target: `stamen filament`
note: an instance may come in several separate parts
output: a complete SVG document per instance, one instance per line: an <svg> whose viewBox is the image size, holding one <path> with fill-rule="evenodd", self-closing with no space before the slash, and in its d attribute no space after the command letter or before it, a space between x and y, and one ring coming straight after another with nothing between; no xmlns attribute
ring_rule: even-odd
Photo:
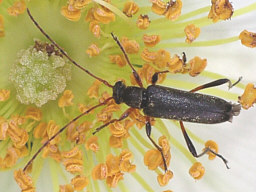
<svg viewBox="0 0 256 192"><path fill-rule="evenodd" d="M140 182L140 184L145 190L146 191L150 192L154 192L154 191L150 186L138 173L134 172L130 174L136 179L139 184Z"/></svg>

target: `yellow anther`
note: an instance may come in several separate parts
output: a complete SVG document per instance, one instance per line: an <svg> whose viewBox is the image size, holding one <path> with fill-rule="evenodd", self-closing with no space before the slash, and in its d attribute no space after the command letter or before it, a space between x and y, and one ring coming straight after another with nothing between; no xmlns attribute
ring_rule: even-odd
<svg viewBox="0 0 256 192"><path fill-rule="evenodd" d="M218 147L217 143L212 140L208 140L205 144L205 148L209 148L215 152L218 153ZM209 155L208 158L209 160L213 160L216 156L216 155L210 152L206 153Z"/></svg>
<svg viewBox="0 0 256 192"><path fill-rule="evenodd" d="M73 105L72 101L74 97L74 96L71 90L65 90L63 93L63 94L60 98L58 102L58 106L61 108L69 106L72 106Z"/></svg>
<svg viewBox="0 0 256 192"><path fill-rule="evenodd" d="M148 35L144 34L143 37L143 41L145 45L145 46L149 47L153 47L160 42L160 36L158 35Z"/></svg>
<svg viewBox="0 0 256 192"><path fill-rule="evenodd" d="M20 158L28 155L29 152L26 146L24 146L18 149L20 153L19 152L19 156Z"/></svg>
<svg viewBox="0 0 256 192"><path fill-rule="evenodd" d="M165 12L165 14L164 12L166 18L172 21L174 21L180 16L182 7L182 2L181 0L177 0L175 1L170 1L168 5L167 4L167 8Z"/></svg>
<svg viewBox="0 0 256 192"><path fill-rule="evenodd" d="M126 2L123 9L123 12L126 16L131 17L136 14L139 10L139 6L134 2L130 1L131 2Z"/></svg>
<svg viewBox="0 0 256 192"><path fill-rule="evenodd" d="M20 154L20 151L17 149L13 147L9 147L7 151L6 155L3 162L4 163L4 167L9 168L14 166L19 158Z"/></svg>
<svg viewBox="0 0 256 192"><path fill-rule="evenodd" d="M158 139L158 143L159 145L162 149L164 154L165 154L169 153L167 152L170 151L170 145L168 139L167 140L166 136L162 136Z"/></svg>
<svg viewBox="0 0 256 192"><path fill-rule="evenodd" d="M40 121L42 117L42 113L40 109L35 107L30 107L26 110L26 113L25 117L29 119L32 119L36 121Z"/></svg>
<svg viewBox="0 0 256 192"><path fill-rule="evenodd" d="M123 146L123 141L122 143L123 137L116 137L112 135L111 135L109 139L109 143L110 147L117 148L122 148Z"/></svg>
<svg viewBox="0 0 256 192"><path fill-rule="evenodd" d="M1 89L0 92L0 102L3 101L9 100L8 99L10 96L10 91L9 90ZM1 27L0 30L1 32ZM0 19L1 21L1 17Z"/></svg>
<svg viewBox="0 0 256 192"><path fill-rule="evenodd" d="M97 120L100 122L105 122L109 121L112 117L112 113L105 112L101 112L97 114Z"/></svg>
<svg viewBox="0 0 256 192"><path fill-rule="evenodd" d="M7 9L9 15L14 16L18 16L20 14L24 13L26 9L26 5L25 0L18 0L20 1L16 1L12 6Z"/></svg>
<svg viewBox="0 0 256 192"><path fill-rule="evenodd" d="M253 85L255 84L249 83L246 87L244 91L243 95L238 97L239 101L239 102L242 106L244 109L248 109L253 106L253 105L256 101L256 87Z"/></svg>
<svg viewBox="0 0 256 192"><path fill-rule="evenodd" d="M81 149L80 151L78 147L76 147L72 148L72 149L68 151L62 152L62 154L61 154L63 158L69 159L70 158L74 158L81 157Z"/></svg>
<svg viewBox="0 0 256 192"><path fill-rule="evenodd" d="M90 98L98 98L99 96L99 92L98 94L99 90L99 87L101 83L101 82L97 80L95 81L94 82L90 88L88 89L87 94L89 97Z"/></svg>
<svg viewBox="0 0 256 192"><path fill-rule="evenodd" d="M3 37L5 35L4 28L4 19L2 15L0 15L0 37Z"/></svg>
<svg viewBox="0 0 256 192"><path fill-rule="evenodd" d="M164 68L169 65L170 65L171 61L171 56L169 52L163 49L161 49L157 51L156 54L156 59L152 62L159 68Z"/></svg>
<svg viewBox="0 0 256 192"><path fill-rule="evenodd" d="M99 38L101 33L101 29L98 21L91 21L89 25L89 29L96 38Z"/></svg>
<svg viewBox="0 0 256 192"><path fill-rule="evenodd" d="M98 7L92 10L92 12L93 18L99 22L105 24L107 24L113 21L115 21L115 14L113 13L109 10L102 7Z"/></svg>
<svg viewBox="0 0 256 192"><path fill-rule="evenodd" d="M148 28L150 24L150 21L148 15L140 15L137 20L136 24L138 28L144 30Z"/></svg>
<svg viewBox="0 0 256 192"><path fill-rule="evenodd" d="M62 158L60 153L58 149L58 146L56 145L47 145L47 147L45 147L43 151L42 156L44 158L48 157L48 156L54 159L55 161L60 162Z"/></svg>
<svg viewBox="0 0 256 192"><path fill-rule="evenodd" d="M79 103L78 106L79 111L82 113L85 113L83 112L88 111L89 108L90 110L90 106L88 105L84 105L86 104ZM94 111L93 110L88 113L90 114L94 112Z"/></svg>
<svg viewBox="0 0 256 192"><path fill-rule="evenodd" d="M65 5L67 6L63 6L61 9L61 14L66 18L71 21L78 21L80 19L81 15L81 10L79 9L77 9L71 5Z"/></svg>
<svg viewBox="0 0 256 192"><path fill-rule="evenodd" d="M105 92L102 93L100 98L99 99L99 103L103 103L104 101L110 97L111 97L109 93L105 91ZM107 102L107 105L114 103L114 100L111 100Z"/></svg>
<svg viewBox="0 0 256 192"><path fill-rule="evenodd" d="M91 44L87 50L86 49L86 53L90 56L88 57L91 57L99 55L100 51L100 48L95 44Z"/></svg>
<svg viewBox="0 0 256 192"><path fill-rule="evenodd" d="M195 56L197 57L195 57L189 61L190 68L189 71L189 75L193 77L199 75L205 68L207 64L207 59L200 59L202 58Z"/></svg>
<svg viewBox="0 0 256 192"><path fill-rule="evenodd" d="M69 4L75 6L73 7L77 9L81 9L86 8L84 7L92 2L92 0L69 0L68 4L69 2Z"/></svg>
<svg viewBox="0 0 256 192"><path fill-rule="evenodd" d="M143 75L143 76L148 84L150 84L152 80L152 76L154 75L156 71L155 68L148 64L144 64L142 69Z"/></svg>
<svg viewBox="0 0 256 192"><path fill-rule="evenodd" d="M78 173L82 173L83 171L83 166L79 164L71 163L67 165L66 168L67 171L73 174ZM82 163L82 160L80 160L80 163Z"/></svg>
<svg viewBox="0 0 256 192"><path fill-rule="evenodd" d="M144 156L144 163L148 168L150 170L155 170L162 162L162 157L160 152L156 149L152 149L148 151L147 151L145 155Z"/></svg>
<svg viewBox="0 0 256 192"><path fill-rule="evenodd" d="M120 162L130 160L134 157L133 156L132 152L126 149L124 150L120 153L119 158Z"/></svg>
<svg viewBox="0 0 256 192"><path fill-rule="evenodd" d="M46 136L47 132L46 133L47 124L44 122L40 122L35 128L33 134L36 139L42 138Z"/></svg>
<svg viewBox="0 0 256 192"><path fill-rule="evenodd" d="M22 192L27 191L30 189L31 191L32 192L32 188L34 192L35 190L33 186L33 182L31 177L25 172L24 172L20 169L16 171L14 171L14 177L17 183L20 187L22 190Z"/></svg>
<svg viewBox="0 0 256 192"><path fill-rule="evenodd" d="M101 110L104 112L110 113L113 112L120 111L120 105L113 103L111 104L110 104L106 107Z"/></svg>
<svg viewBox="0 0 256 192"><path fill-rule="evenodd" d="M182 72L183 70L184 64L182 60L179 56L175 54L173 58L172 57L170 64L169 62L168 68L170 72L175 73Z"/></svg>
<svg viewBox="0 0 256 192"><path fill-rule="evenodd" d="M169 170L167 172L163 174L159 174L157 178L158 182L160 186L164 186L168 184L169 180L173 177L173 172Z"/></svg>
<svg viewBox="0 0 256 192"><path fill-rule="evenodd" d="M111 132L113 136L117 137L121 137L125 135L127 132L127 131L124 127L124 125L120 122L115 122L109 125L109 127Z"/></svg>
<svg viewBox="0 0 256 192"><path fill-rule="evenodd" d="M107 177L106 182L109 187L114 188L116 187L119 181L123 179L123 176L124 174L120 172L117 173L111 176Z"/></svg>
<svg viewBox="0 0 256 192"><path fill-rule="evenodd" d="M125 50L128 54L135 54L139 52L139 48L140 48L139 44L134 40L130 40L126 37L122 37L121 39L121 43Z"/></svg>
<svg viewBox="0 0 256 192"><path fill-rule="evenodd" d="M123 55L110 55L109 58L111 62L111 63L115 63L116 64L120 67L122 67L126 65L127 64L126 60Z"/></svg>
<svg viewBox="0 0 256 192"><path fill-rule="evenodd" d="M191 25L187 25L184 30L184 31L186 35L186 40L184 40L188 43L191 43L199 36L200 32L200 28L195 26L194 24L189 24Z"/></svg>
<svg viewBox="0 0 256 192"><path fill-rule="evenodd" d="M9 126L8 123L4 118L0 117L0 140L5 140L7 137L7 131Z"/></svg>
<svg viewBox="0 0 256 192"><path fill-rule="evenodd" d="M93 150L91 151L95 152L99 150L98 137L97 136L93 136L91 137L86 141L85 148L88 150Z"/></svg>
<svg viewBox="0 0 256 192"><path fill-rule="evenodd" d="M162 15L166 12L167 4L161 0L152 0L151 3L152 1L152 5L151 10L155 13L159 15Z"/></svg>
<svg viewBox="0 0 256 192"><path fill-rule="evenodd" d="M155 61L157 57L157 53L155 52L151 52L146 48L144 48L141 54L141 58L145 61L147 62L151 62Z"/></svg>
<svg viewBox="0 0 256 192"><path fill-rule="evenodd" d="M122 161L120 164L120 171L131 173L136 171L136 165L132 164L131 163L129 160L125 160L127 161Z"/></svg>
<svg viewBox="0 0 256 192"><path fill-rule="evenodd" d="M87 177L79 175L78 175L71 180L71 184L74 186L74 190L79 191L83 190L89 183L89 179Z"/></svg>
<svg viewBox="0 0 256 192"><path fill-rule="evenodd" d="M50 120L47 125L47 129L46 127L48 138L50 138L58 132L59 128L59 126L52 120ZM59 142L60 138L58 135L57 137L53 139L50 143L51 145L56 144Z"/></svg>
<svg viewBox="0 0 256 192"><path fill-rule="evenodd" d="M71 184L66 184L68 185L60 185L59 190L59 192L74 192L74 190Z"/></svg>
<svg viewBox="0 0 256 192"><path fill-rule="evenodd" d="M102 180L107 178L108 172L108 168L106 164L104 163L100 163L102 164L99 164L93 168L92 173L92 178L95 180Z"/></svg>
<svg viewBox="0 0 256 192"><path fill-rule="evenodd" d="M254 48L255 46L256 48L256 33L250 32L246 30L245 30L241 32L239 36L239 40L240 39L242 44L248 47Z"/></svg>
<svg viewBox="0 0 256 192"><path fill-rule="evenodd" d="M108 156L107 154L106 163L108 170L108 176L114 175L115 174L119 172L120 170L120 166L119 168L120 162L119 157L117 156L115 156L111 154L109 154Z"/></svg>
<svg viewBox="0 0 256 192"><path fill-rule="evenodd" d="M16 148L20 148L24 146L27 142L29 138L29 136L27 132L23 129L21 129L22 131L22 135L20 137L19 141L17 141L13 143Z"/></svg>
<svg viewBox="0 0 256 192"><path fill-rule="evenodd" d="M137 127L140 129L145 126L146 118L146 117L142 115L138 109L134 109L130 115L129 117L135 122Z"/></svg>
<svg viewBox="0 0 256 192"><path fill-rule="evenodd" d="M233 9L232 4L228 1L230 0L211 0L212 4L211 9L208 15L208 18L213 20L213 22L217 22L219 20L223 20L230 19L233 14Z"/></svg>
<svg viewBox="0 0 256 192"><path fill-rule="evenodd" d="M195 162L189 170L189 174L195 179L197 179L197 180L202 178L205 172L205 168L203 166L200 162L196 162L196 164Z"/></svg>
<svg viewBox="0 0 256 192"><path fill-rule="evenodd" d="M93 126L91 122L87 121L84 121L84 122L80 124L77 128L77 131L80 133L89 131Z"/></svg>

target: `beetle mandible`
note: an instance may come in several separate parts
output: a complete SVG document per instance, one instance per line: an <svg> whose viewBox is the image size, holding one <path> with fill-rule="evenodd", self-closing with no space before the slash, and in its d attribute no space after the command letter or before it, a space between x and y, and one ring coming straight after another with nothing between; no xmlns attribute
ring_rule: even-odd
<svg viewBox="0 0 256 192"><path fill-rule="evenodd" d="M217 97L203 94L195 93L197 91L208 88L221 85L225 83L229 83L229 88L230 88L237 84L241 80L241 76L233 85L229 79L220 79L200 86L195 88L190 91L184 91L167 87L156 85L159 73L166 73L169 71L161 71L154 74L152 78L152 83L153 84L144 89L141 79L131 63L123 47L116 36L112 32L111 34L123 53L128 64L132 70L133 75L139 87L133 86L127 86L121 81L116 82L114 86L106 81L96 76L86 69L77 63L71 58L65 52L39 25L32 16L28 8L27 12L30 18L36 26L46 37L69 61L92 77L100 81L112 89L113 93L112 97L108 98L103 102L96 105L73 119L63 127L45 143L43 145L33 156L23 169L24 172L41 151L57 136L62 132L71 124L94 109L104 105L110 100L114 100L118 104L124 103L130 107L130 108L123 113L120 118L111 120L98 128L92 133L95 134L108 125L115 122L123 120L128 117L133 108L141 109L146 116L146 132L147 136L152 143L161 154L164 164L165 171L169 170L163 153L161 147L157 145L151 137L151 126L150 117L159 118L178 120L188 148L192 155L197 158L209 152L214 154L223 160L223 161L228 169L227 161L223 156L217 153L208 147L204 149L202 153L198 154L183 125L183 121L190 122L208 124L214 124L232 120L233 116L239 115L241 107L239 104L233 104ZM183 52L183 61L187 60Z"/></svg>

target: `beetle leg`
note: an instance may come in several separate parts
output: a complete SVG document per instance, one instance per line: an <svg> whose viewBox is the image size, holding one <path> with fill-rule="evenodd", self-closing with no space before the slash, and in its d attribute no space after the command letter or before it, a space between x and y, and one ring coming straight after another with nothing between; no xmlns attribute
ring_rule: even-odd
<svg viewBox="0 0 256 192"><path fill-rule="evenodd" d="M135 69L132 65L126 52L124 48L118 39L113 33L112 31L111 35L112 37L116 42L120 48L123 53L128 64L131 68L133 73L133 75L138 85L142 88L143 88L143 85L141 79L139 75Z"/></svg>
<svg viewBox="0 0 256 192"><path fill-rule="evenodd" d="M185 129L184 125L182 121L179 121L182 131L184 137L188 148L192 155L197 158L202 156L208 153L209 152L210 152L222 159L228 169L229 169L228 164L227 166L228 161L221 155L217 153L208 147L204 149L202 153L198 154L197 153L197 152L194 146Z"/></svg>
<svg viewBox="0 0 256 192"><path fill-rule="evenodd" d="M239 78L236 82L232 84L230 80L225 78L226 79L219 79L203 85L197 87L191 90L190 91L190 92L194 92L204 89L217 86L227 83L229 83L229 89L236 85L237 84L241 81L242 77L239 77Z"/></svg>
<svg viewBox="0 0 256 192"><path fill-rule="evenodd" d="M162 148L155 143L155 142L151 137L151 126L150 119L151 118L147 117L146 126L146 132L147 136L150 140L152 143L161 154L164 164L164 168L166 173L168 169L167 167L167 164L164 156Z"/></svg>
<svg viewBox="0 0 256 192"><path fill-rule="evenodd" d="M152 81L151 79L152 85L155 85L158 79L158 75L162 73L167 73L170 71L167 70L163 71L155 72L153 76L152 77Z"/></svg>
<svg viewBox="0 0 256 192"><path fill-rule="evenodd" d="M121 118L115 119L113 119L99 127L95 129L95 130L92 134L94 135L105 127L112 123L116 122L121 121L127 118L133 109L134 108L130 108L126 110L120 117Z"/></svg>

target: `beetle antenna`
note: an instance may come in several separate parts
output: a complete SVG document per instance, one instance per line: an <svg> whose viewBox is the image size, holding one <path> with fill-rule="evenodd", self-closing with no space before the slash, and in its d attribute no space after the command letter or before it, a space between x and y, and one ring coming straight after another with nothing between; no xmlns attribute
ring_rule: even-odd
<svg viewBox="0 0 256 192"><path fill-rule="evenodd" d="M98 80L103 83L107 86L111 88L113 88L113 85L112 85L105 80L102 79L96 76L86 69L84 68L76 62L70 57L67 54L51 37L45 32L35 20L31 14L29 9L27 7L27 12L29 16L32 21L45 37L60 51L66 58L76 66L85 72L92 77Z"/></svg>
<svg viewBox="0 0 256 192"><path fill-rule="evenodd" d="M73 119L63 127L41 146L38 151L37 151L26 165L23 170L23 172L25 172L29 166L30 165L31 165L34 160L45 147L55 138L61 133L70 125L74 122L90 112L90 111L94 110L94 109L104 105L108 103L107 102L111 100L112 99L114 98L112 97L107 98L104 102L103 102L96 105L92 107L86 111L82 113Z"/></svg>

